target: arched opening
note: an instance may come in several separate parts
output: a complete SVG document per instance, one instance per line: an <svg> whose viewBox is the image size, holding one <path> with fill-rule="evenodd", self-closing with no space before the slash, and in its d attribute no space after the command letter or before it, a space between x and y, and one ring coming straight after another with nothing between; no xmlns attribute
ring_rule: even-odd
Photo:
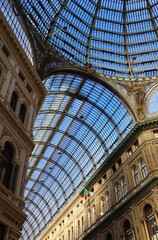
<svg viewBox="0 0 158 240"><path fill-rule="evenodd" d="M144 208L144 212L146 220L147 229L148 231L147 235L150 235L146 237L150 237L151 240L155 240L158 239L158 226L157 224L155 215L156 213L154 215L152 207L150 204L146 204Z"/></svg>
<svg viewBox="0 0 158 240"><path fill-rule="evenodd" d="M125 220L123 224L124 233L125 239L126 240L133 240L133 235L130 222L127 220Z"/></svg>
<svg viewBox="0 0 158 240"><path fill-rule="evenodd" d="M9 188L10 176L11 176L12 164L13 159L14 155L13 149L10 143L8 142L6 142L4 147L4 151L3 149L1 153L0 166L0 182L7 188Z"/></svg>
<svg viewBox="0 0 158 240"><path fill-rule="evenodd" d="M10 105L14 112L16 109L18 98L18 96L16 92L14 91L13 91L10 102Z"/></svg>
<svg viewBox="0 0 158 240"><path fill-rule="evenodd" d="M15 190L16 181L16 177L18 173L18 165L14 164L14 150L12 146L9 142L6 142L4 148L0 153L0 181L7 189L11 189L12 192L16 191Z"/></svg>

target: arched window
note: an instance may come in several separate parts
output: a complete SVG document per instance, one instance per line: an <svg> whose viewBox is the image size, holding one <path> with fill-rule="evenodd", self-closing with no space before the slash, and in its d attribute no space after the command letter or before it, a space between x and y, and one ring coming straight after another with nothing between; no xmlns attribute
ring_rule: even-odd
<svg viewBox="0 0 158 240"><path fill-rule="evenodd" d="M121 198L121 192L120 185L117 181L115 184L116 200L117 199L118 202Z"/></svg>
<svg viewBox="0 0 158 240"><path fill-rule="evenodd" d="M127 185L125 178L126 177L122 177L121 182L122 192L124 197L128 192Z"/></svg>
<svg viewBox="0 0 158 240"><path fill-rule="evenodd" d="M145 163L143 159L141 159L140 162L140 168L143 179L145 179L146 178L148 174L147 169Z"/></svg>
<svg viewBox="0 0 158 240"><path fill-rule="evenodd" d="M7 188L9 188L10 182L11 173L12 169L12 163L14 155L13 149L10 143L8 142L6 142L4 148L5 149L1 152L0 157L0 182Z"/></svg>
<svg viewBox="0 0 158 240"><path fill-rule="evenodd" d="M136 166L134 166L133 169L133 175L135 183L135 185L138 185L140 181L139 179L138 170Z"/></svg>
<svg viewBox="0 0 158 240"><path fill-rule="evenodd" d="M106 237L106 240L112 240L112 236L111 233L108 233Z"/></svg>
<svg viewBox="0 0 158 240"><path fill-rule="evenodd" d="M125 220L123 224L124 234L124 239L127 240L133 240L133 235L130 222L127 220Z"/></svg>
<svg viewBox="0 0 158 240"><path fill-rule="evenodd" d="M158 89L154 90L151 94L149 98L148 107L147 105L148 111L149 114L153 114L158 113Z"/></svg>
<svg viewBox="0 0 158 240"><path fill-rule="evenodd" d="M151 240L157 240L158 238L158 227L155 216L153 212L153 210L150 204L146 204L148 205L145 205L144 209L144 213L146 218L146 222L149 236Z"/></svg>
<svg viewBox="0 0 158 240"><path fill-rule="evenodd" d="M23 104L21 104L19 115L19 117L22 123L24 123L25 119L26 111L26 106Z"/></svg>
<svg viewBox="0 0 158 240"><path fill-rule="evenodd" d="M11 97L10 104L11 108L15 111L16 109L18 98L18 96L16 92L14 90Z"/></svg>

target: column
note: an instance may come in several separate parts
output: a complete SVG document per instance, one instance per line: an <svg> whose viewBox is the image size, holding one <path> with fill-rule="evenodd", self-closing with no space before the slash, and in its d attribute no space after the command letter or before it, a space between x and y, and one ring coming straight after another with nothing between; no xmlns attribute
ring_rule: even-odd
<svg viewBox="0 0 158 240"><path fill-rule="evenodd" d="M26 117L28 117L27 126L27 130L30 131L33 119L33 109L34 111L32 104L27 111L28 116Z"/></svg>
<svg viewBox="0 0 158 240"><path fill-rule="evenodd" d="M146 238L146 240L150 240L150 238L147 227L146 220L143 220L143 224L145 232Z"/></svg>

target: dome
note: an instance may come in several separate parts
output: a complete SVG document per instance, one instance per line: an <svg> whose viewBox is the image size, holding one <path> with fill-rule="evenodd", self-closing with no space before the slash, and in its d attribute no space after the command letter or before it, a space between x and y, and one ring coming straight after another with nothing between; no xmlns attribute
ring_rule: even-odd
<svg viewBox="0 0 158 240"><path fill-rule="evenodd" d="M77 0L42 0L19 0L27 16L27 19L38 32L42 38L47 44L51 45L56 52L60 53L61 56L82 67L89 66L97 72L105 75L112 76L131 77L129 76L140 77L157 76L158 60L158 5L158 0L113 0L109 1L97 0L89 0L85 1Z"/></svg>

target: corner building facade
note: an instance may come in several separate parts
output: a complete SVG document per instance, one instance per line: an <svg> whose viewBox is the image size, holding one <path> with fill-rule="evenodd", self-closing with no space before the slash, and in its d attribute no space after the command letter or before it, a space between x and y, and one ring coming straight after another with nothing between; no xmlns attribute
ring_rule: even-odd
<svg viewBox="0 0 158 240"><path fill-rule="evenodd" d="M15 37L4 17L1 14L0 21L0 30L1 34L0 39L0 239L13 240L19 239L21 235L22 225L26 219L26 215L23 211L25 203L24 197L24 191L29 158L34 146L32 131L33 123L42 100L45 94L45 90L37 74L32 67L19 43Z"/></svg>

